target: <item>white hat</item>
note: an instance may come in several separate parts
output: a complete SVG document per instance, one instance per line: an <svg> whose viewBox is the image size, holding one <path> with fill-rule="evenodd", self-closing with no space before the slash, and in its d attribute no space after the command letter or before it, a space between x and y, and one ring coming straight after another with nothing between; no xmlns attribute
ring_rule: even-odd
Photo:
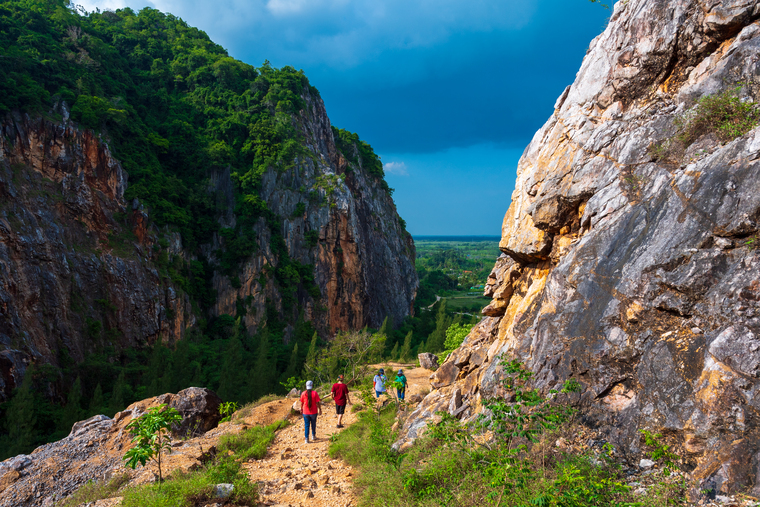
<svg viewBox="0 0 760 507"><path fill-rule="evenodd" d="M306 382L306 389L308 390L313 388L313 382L310 380Z"/></svg>

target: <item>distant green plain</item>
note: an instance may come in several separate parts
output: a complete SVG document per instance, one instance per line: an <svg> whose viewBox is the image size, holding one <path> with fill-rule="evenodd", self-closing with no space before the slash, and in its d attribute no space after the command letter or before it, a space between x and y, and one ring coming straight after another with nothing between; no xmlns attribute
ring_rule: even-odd
<svg viewBox="0 0 760 507"><path fill-rule="evenodd" d="M487 278L500 254L498 245L500 238L496 236L415 236L417 270L420 277L420 290L418 296L419 305L423 308L436 302L436 295L445 299L448 308L457 312L476 313L490 303L491 299L482 296Z"/></svg>

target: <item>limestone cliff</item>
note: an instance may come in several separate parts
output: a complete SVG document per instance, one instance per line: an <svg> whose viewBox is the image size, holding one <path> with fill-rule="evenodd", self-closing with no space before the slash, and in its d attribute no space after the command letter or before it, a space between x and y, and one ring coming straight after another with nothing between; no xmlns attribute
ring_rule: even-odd
<svg viewBox="0 0 760 507"><path fill-rule="evenodd" d="M379 327L386 315L399 322L410 313L417 286L413 241L405 230L382 180L368 174L359 160L350 164L338 149L321 99L305 90L304 99L308 105L293 122L301 131L306 154L285 171L270 169L263 175L260 196L274 215L285 244L285 254L310 270L316 283L311 290L296 277L292 287L272 275L283 255L271 244L272 226L262 217L252 227L256 243L253 254L240 263L232 274L221 272L218 257L226 243L219 233L196 253L184 250L180 235L151 225L150 210L124 200L128 177L102 137L71 122L64 104L51 113L63 118L57 121L21 114L11 115L0 122L0 381L0 402L16 387L29 363L58 363L65 354L80 361L86 353L110 343L119 348L176 341L200 318L244 313L243 321L252 332L265 322L268 304L291 322L301 313L324 333L367 326ZM160 255L193 260L203 258L215 269L211 283L216 292L215 302L205 314L157 263ZM220 227L233 229L237 220L234 189L229 172L209 169L209 192L216 195ZM283 292L288 291L292 304L283 306Z"/></svg>
<svg viewBox="0 0 760 507"><path fill-rule="evenodd" d="M560 386L565 379L575 378L584 388L576 402L585 423L598 427L632 464L641 456L640 427L663 433L683 457L696 490L760 492L760 354L760 254L755 247L760 224L760 128L727 143L708 133L670 159L659 158L656 148L667 145L683 120L693 113L696 99L739 87L742 100L757 102L760 43L760 4L755 0L629 0L616 3L608 28L592 42L575 81L557 101L554 114L536 134L519 162L516 186L502 228L501 255L489 279L486 295L493 297L483 319L433 377L435 388L405 424L399 447L414 439L436 410L448 410L464 420L474 420L484 398L500 395L498 357L503 354L523 360L536 374L537 387L547 390Z"/></svg>

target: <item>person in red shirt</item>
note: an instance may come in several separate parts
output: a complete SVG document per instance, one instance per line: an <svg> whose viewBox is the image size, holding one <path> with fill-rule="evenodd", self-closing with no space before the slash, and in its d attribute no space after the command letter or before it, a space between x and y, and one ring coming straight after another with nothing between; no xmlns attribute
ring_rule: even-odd
<svg viewBox="0 0 760 507"><path fill-rule="evenodd" d="M313 381L306 381L306 391L303 392L300 399L301 405L301 412L303 415L305 426L305 443L309 444L309 429L311 425L312 441L316 441L316 430L317 414L322 415L321 401L317 392L313 390Z"/></svg>
<svg viewBox="0 0 760 507"><path fill-rule="evenodd" d="M343 428L342 419L347 403L352 404L349 397L349 391L347 386L344 382L344 376L340 374L337 381L332 387L331 392L336 405L336 413L338 417L337 428Z"/></svg>

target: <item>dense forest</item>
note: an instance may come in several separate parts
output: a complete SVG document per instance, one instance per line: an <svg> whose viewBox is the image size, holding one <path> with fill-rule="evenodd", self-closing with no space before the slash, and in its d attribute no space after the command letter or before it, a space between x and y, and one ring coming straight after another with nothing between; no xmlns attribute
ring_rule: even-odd
<svg viewBox="0 0 760 507"><path fill-rule="evenodd" d="M88 13L76 10L67 0L9 0L0 3L0 117L24 112L58 122L67 118L100 134L130 176L125 198L142 202L157 230L180 232L185 256L168 256L166 238L158 238L152 261L160 274L189 296L198 315L203 316L185 339L166 347L160 343L151 348L122 350L103 344L94 345L83 362L75 362L62 346L55 365L30 366L24 382L9 401L0 406L0 459L33 449L35 445L67 435L73 422L98 412L111 415L137 399L194 385L209 386L227 400L245 402L267 393L285 390L280 381L300 374L309 346L323 346L311 325L299 316L295 294L300 288L317 299L320 295L313 278L313 267L290 258L281 232L281 221L259 196L262 174L269 168L284 170L314 155L305 145L298 121L309 114L304 97L319 95L303 73L291 67L275 68L266 62L258 68L232 58L203 32L176 17L147 7L138 13L128 9ZM282 312L268 306L265 327L252 337L238 322L247 309L239 303L236 315L210 316L208 310L217 297L210 282L214 269L229 276L235 287L237 266L254 252L256 244L252 225L263 217L269 227L270 246L278 261L272 274L282 296ZM368 144L351 132L332 127L337 146L349 161L360 165L390 194L379 158ZM235 187L235 227L223 228L217 219L223 206L208 188L208 172L228 167ZM200 252L216 232L220 243L213 267Z"/></svg>

